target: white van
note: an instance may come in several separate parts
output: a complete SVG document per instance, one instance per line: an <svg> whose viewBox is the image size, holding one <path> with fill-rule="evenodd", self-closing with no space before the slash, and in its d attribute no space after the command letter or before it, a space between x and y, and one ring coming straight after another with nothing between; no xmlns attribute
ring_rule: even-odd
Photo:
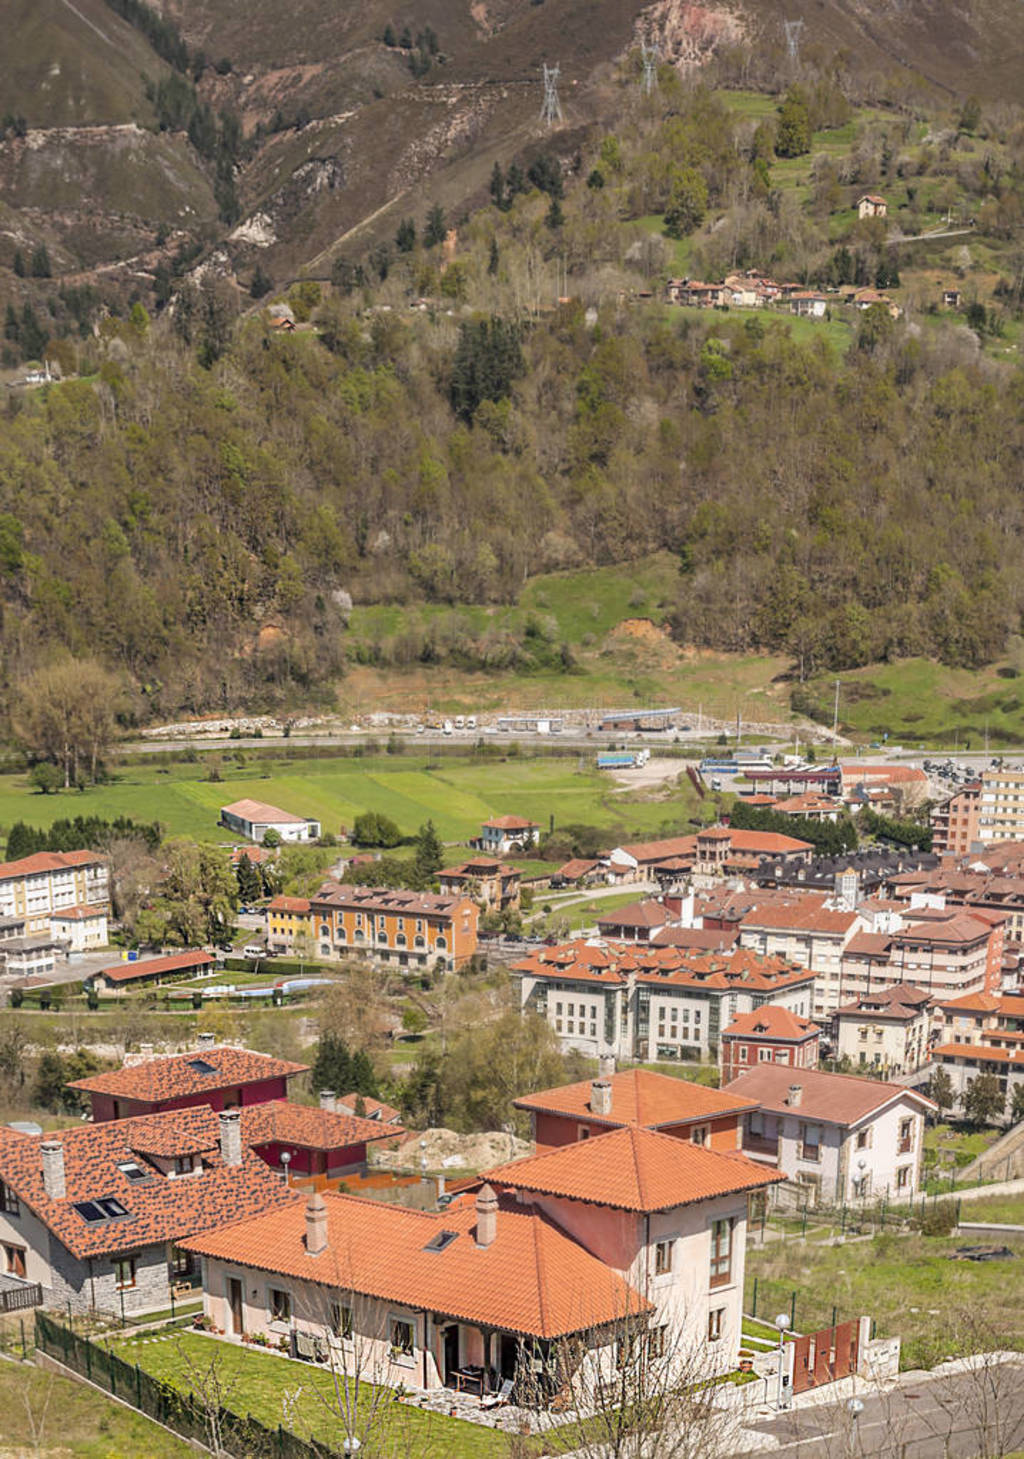
<svg viewBox="0 0 1024 1459"><path fill-rule="evenodd" d="M453 731L452 721L448 720L444 720L442 727L442 733L447 736L451 735Z"/></svg>
<svg viewBox="0 0 1024 1459"><path fill-rule="evenodd" d="M264 945L259 943L251 942L244 945L242 952L244 957L252 959L266 957L266 949Z"/></svg>
<svg viewBox="0 0 1024 1459"><path fill-rule="evenodd" d="M477 720L475 715L469 715L466 720L466 728L471 731L475 731L477 727Z"/></svg>

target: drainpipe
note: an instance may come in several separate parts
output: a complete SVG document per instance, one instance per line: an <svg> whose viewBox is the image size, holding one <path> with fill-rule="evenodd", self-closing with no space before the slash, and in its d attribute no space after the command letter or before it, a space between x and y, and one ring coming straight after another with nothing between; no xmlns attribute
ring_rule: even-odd
<svg viewBox="0 0 1024 1459"><path fill-rule="evenodd" d="M423 1320L422 1370L423 1388L428 1389L428 1363L430 1352L429 1334L430 1330L429 1315L426 1309L420 1309Z"/></svg>

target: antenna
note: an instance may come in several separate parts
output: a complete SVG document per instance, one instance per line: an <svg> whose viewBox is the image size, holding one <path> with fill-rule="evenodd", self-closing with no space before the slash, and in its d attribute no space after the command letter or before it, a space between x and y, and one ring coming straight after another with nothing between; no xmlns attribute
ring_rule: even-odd
<svg viewBox="0 0 1024 1459"><path fill-rule="evenodd" d="M795 63L799 60L799 49L800 35L804 25L803 19L783 20L789 59Z"/></svg>
<svg viewBox="0 0 1024 1459"><path fill-rule="evenodd" d="M657 84L657 65L659 53L657 42L652 42L649 47L645 41L641 41L641 54L643 69L641 84L642 91L646 95L652 94Z"/></svg>
<svg viewBox="0 0 1024 1459"><path fill-rule="evenodd" d="M557 87L560 71L559 64L551 67L544 63L543 68L544 98L541 111L541 119L549 128L564 119L559 101Z"/></svg>

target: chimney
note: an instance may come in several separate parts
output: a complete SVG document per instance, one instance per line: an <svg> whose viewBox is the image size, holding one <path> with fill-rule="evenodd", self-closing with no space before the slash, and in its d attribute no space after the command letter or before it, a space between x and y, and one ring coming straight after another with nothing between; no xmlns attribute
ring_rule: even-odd
<svg viewBox="0 0 1024 1459"><path fill-rule="evenodd" d="M308 1256L315 1257L323 1253L328 1247L327 1218L327 1209L322 1193L314 1190L309 1196L305 1212L306 1230L306 1252Z"/></svg>
<svg viewBox="0 0 1024 1459"><path fill-rule="evenodd" d="M324 1110L332 1111L336 1111L336 1103L337 1097L335 1091L326 1089L320 1091L319 1096L319 1107Z"/></svg>
<svg viewBox="0 0 1024 1459"><path fill-rule="evenodd" d="M616 1056L610 1052L599 1056L599 1078L602 1080L608 1080L616 1073Z"/></svg>
<svg viewBox="0 0 1024 1459"><path fill-rule="evenodd" d="M66 1197L65 1163L62 1142L55 1140L47 1140L41 1145L43 1172L43 1182L46 1195L51 1199L60 1200Z"/></svg>
<svg viewBox="0 0 1024 1459"><path fill-rule="evenodd" d="M590 1109L595 1115L606 1116L611 1114L612 1104L612 1085L606 1078L592 1081L591 1090Z"/></svg>
<svg viewBox="0 0 1024 1459"><path fill-rule="evenodd" d="M495 1239L498 1208L498 1200L495 1192L489 1183L481 1187L475 1202L476 1220L476 1245L481 1248L489 1247Z"/></svg>
<svg viewBox="0 0 1024 1459"><path fill-rule="evenodd" d="M789 1087L786 1102L789 1107L796 1108L800 1106L802 1098L802 1085L798 1084L791 1084Z"/></svg>
<svg viewBox="0 0 1024 1459"><path fill-rule="evenodd" d="M147 1061L153 1058L154 1054L154 1047L153 1043L148 1043L144 1042L140 1044L140 1053L143 1061Z"/></svg>
<svg viewBox="0 0 1024 1459"><path fill-rule="evenodd" d="M220 1155L225 1166L238 1166L242 1164L242 1143L239 1109L222 1110L219 1117L220 1131Z"/></svg>
<svg viewBox="0 0 1024 1459"><path fill-rule="evenodd" d="M215 1034L211 1032L200 1032L197 1037L197 1049L200 1051L207 1051L215 1048Z"/></svg>

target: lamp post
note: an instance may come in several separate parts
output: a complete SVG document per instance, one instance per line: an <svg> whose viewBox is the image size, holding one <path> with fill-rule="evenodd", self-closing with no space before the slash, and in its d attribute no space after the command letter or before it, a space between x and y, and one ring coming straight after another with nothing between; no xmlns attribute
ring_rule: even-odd
<svg viewBox="0 0 1024 1459"><path fill-rule="evenodd" d="M852 1396L848 1401L847 1408L850 1415L850 1436L849 1453L852 1457L856 1454L858 1446L858 1419L864 1408L864 1402L856 1396Z"/></svg>
<svg viewBox="0 0 1024 1459"><path fill-rule="evenodd" d="M290 1183L290 1165L292 1158L291 1154L288 1150L281 1152L281 1161L284 1173L284 1182L287 1187Z"/></svg>
<svg viewBox="0 0 1024 1459"><path fill-rule="evenodd" d="M785 1334L790 1326L789 1314L781 1313L775 1319L775 1324L779 1331L778 1366L777 1399L777 1409L781 1411L789 1407L789 1403L785 1391L785 1354L784 1350Z"/></svg>

